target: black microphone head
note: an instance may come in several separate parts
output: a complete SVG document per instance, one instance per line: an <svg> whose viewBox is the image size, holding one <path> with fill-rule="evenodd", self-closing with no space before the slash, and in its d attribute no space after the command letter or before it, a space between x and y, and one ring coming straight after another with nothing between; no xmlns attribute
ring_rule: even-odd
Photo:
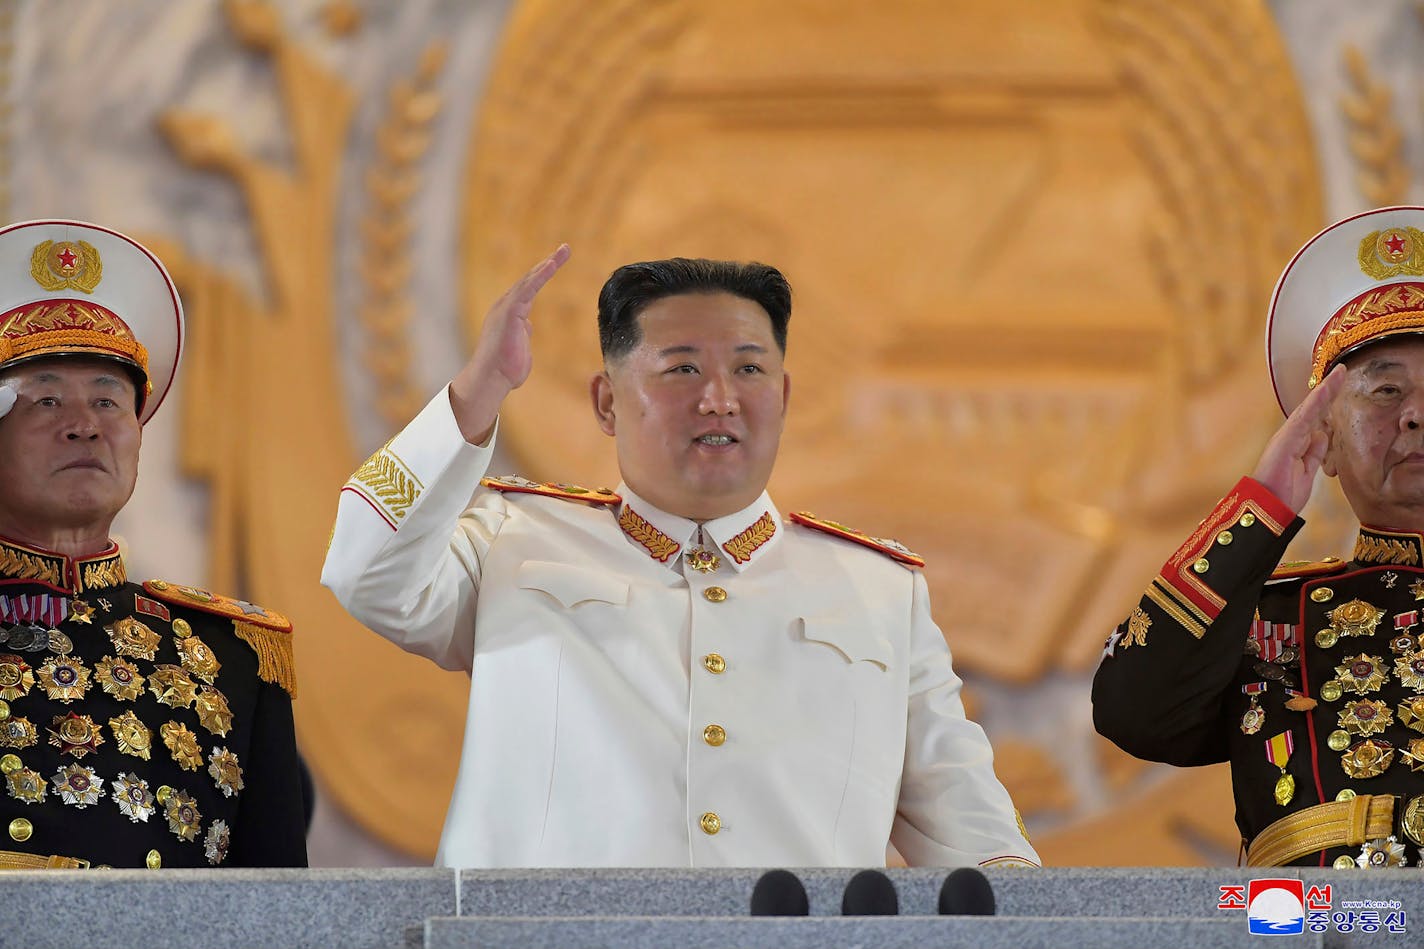
<svg viewBox="0 0 1424 949"><path fill-rule="evenodd" d="M898 915L898 897L893 883L883 871L868 869L859 872L848 882L843 895L842 916L877 916Z"/></svg>
<svg viewBox="0 0 1424 949"><path fill-rule="evenodd" d="M940 891L938 901L939 915L966 916L993 916L996 911L995 897L989 881L980 870L969 867L962 867L952 871L945 880Z"/></svg>
<svg viewBox="0 0 1424 949"><path fill-rule="evenodd" d="M751 894L750 912L752 916L809 916L809 900L803 884L794 873L781 869L774 869L767 872L758 879Z"/></svg>

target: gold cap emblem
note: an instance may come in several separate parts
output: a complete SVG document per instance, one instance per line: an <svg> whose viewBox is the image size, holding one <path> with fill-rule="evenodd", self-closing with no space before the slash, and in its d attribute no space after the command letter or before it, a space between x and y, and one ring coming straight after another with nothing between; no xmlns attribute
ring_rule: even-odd
<svg viewBox="0 0 1424 949"><path fill-rule="evenodd" d="M44 290L52 292L68 289L74 289L87 294L92 292L102 278L102 263L98 252L94 246L85 241L55 241L47 240L35 246L31 259L31 275Z"/></svg>

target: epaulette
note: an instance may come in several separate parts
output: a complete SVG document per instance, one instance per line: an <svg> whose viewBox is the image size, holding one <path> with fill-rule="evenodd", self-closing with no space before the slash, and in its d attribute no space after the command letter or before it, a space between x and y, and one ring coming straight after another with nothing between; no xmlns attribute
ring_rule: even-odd
<svg viewBox="0 0 1424 949"><path fill-rule="evenodd" d="M231 620L237 636L253 648L258 657L258 676L265 681L279 685L292 696L296 697L296 684L290 620L281 614L249 602L216 594L197 588L151 579L142 584L145 591L158 600L174 605L191 608Z"/></svg>
<svg viewBox="0 0 1424 949"><path fill-rule="evenodd" d="M926 564L924 559L897 541L887 538L875 537L833 521L819 518L808 512L792 512L789 517L792 522L849 540L882 553L903 564L915 567L922 567Z"/></svg>
<svg viewBox="0 0 1424 949"><path fill-rule="evenodd" d="M606 488L593 489L567 483L542 483L512 475L501 477L485 477L480 482L485 487L503 492L534 494L601 505L615 505L622 502L621 496Z"/></svg>
<svg viewBox="0 0 1424 949"><path fill-rule="evenodd" d="M1316 561L1290 561L1281 563L1271 574L1269 582L1330 575L1344 571L1348 567L1347 563L1338 558L1331 557Z"/></svg>

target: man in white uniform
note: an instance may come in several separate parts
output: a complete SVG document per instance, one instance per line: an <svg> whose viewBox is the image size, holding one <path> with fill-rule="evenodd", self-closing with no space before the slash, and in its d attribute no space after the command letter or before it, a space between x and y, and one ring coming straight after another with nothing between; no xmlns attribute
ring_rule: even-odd
<svg viewBox="0 0 1424 949"><path fill-rule="evenodd" d="M1036 865L1037 857L992 766L992 751L980 727L966 719L945 642L932 617L920 559L900 545L800 513L785 521L766 492L783 427L791 383L783 367L791 288L771 267L682 259L628 265L612 274L599 297L599 326L606 367L590 381L593 407L600 428L615 439L623 482L616 492L486 477L501 403L531 372L530 309L536 293L569 256L562 246L495 303L469 364L401 433L362 466L344 488L322 580L356 618L403 648L473 676L462 761L436 862L447 867L881 865L888 841L916 865Z"/></svg>

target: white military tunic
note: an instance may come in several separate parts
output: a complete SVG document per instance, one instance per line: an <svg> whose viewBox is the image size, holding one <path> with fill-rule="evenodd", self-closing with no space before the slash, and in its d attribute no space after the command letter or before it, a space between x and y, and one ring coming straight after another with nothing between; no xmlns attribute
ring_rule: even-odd
<svg viewBox="0 0 1424 949"><path fill-rule="evenodd" d="M443 391L411 424L359 470L344 489L322 580L356 618L403 648L473 675L463 753L436 863L456 867L881 865L888 839L911 864L945 866L1038 861L992 765L992 750L981 729L965 718L948 650L931 616L924 577L877 551L800 525L786 524L766 494L742 511L701 525L656 509L622 486L622 505L595 505L534 494L480 490L491 451L465 442ZM721 564L706 574L685 566L685 553L700 545L715 551Z"/></svg>

